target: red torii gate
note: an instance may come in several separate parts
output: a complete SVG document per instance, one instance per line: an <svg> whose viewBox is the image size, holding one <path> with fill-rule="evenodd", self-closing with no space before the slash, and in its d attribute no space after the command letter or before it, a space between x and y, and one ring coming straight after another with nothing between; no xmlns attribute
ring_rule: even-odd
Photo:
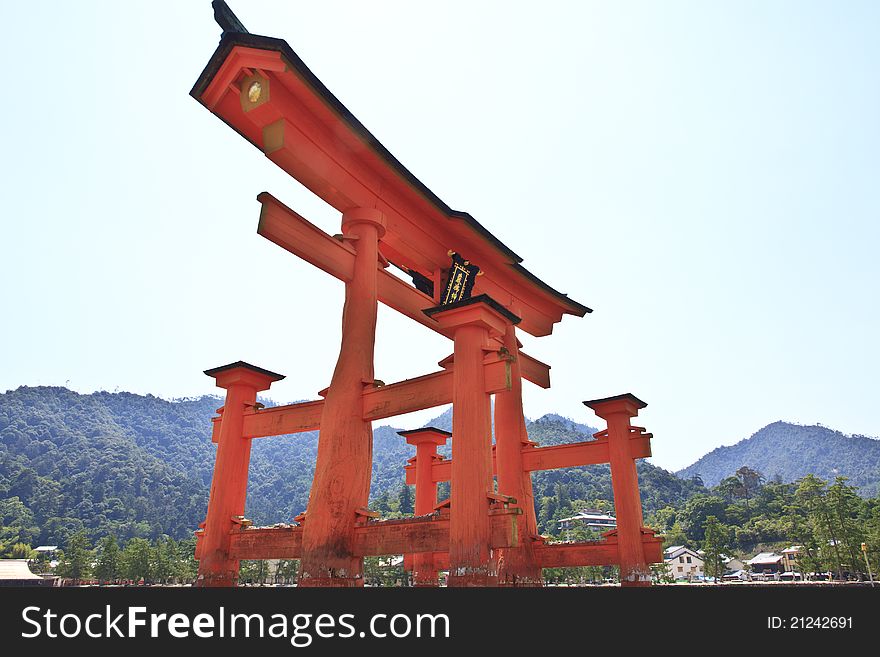
<svg viewBox="0 0 880 657"><path fill-rule="evenodd" d="M218 449L206 521L198 532L199 586L227 586L236 584L239 559L301 558L300 586L361 586L364 555L416 554L420 583L428 583L439 564L448 569L451 586L540 585L542 566L620 562L624 584L649 583L647 564L659 560L659 540L642 527L634 460L647 450L634 450L629 418L645 405L630 395L591 403L608 422L608 434L582 450L611 463L619 528L600 544L548 545L537 538L529 471L556 452L559 465L581 464L575 449L528 448L522 409L521 379L549 388L549 366L520 352L515 327L537 336L548 335L565 314L580 316L592 311L548 286L520 265L522 260L468 214L452 210L400 164L326 88L282 40L249 34L221 0L214 0L215 14L224 31L220 44L190 94L280 166L342 214L342 234L330 236L265 192L257 197L262 205L258 233L345 282L342 342L335 371L322 400L266 409L256 403L256 395L283 376L240 362L206 371L228 395L213 428ZM454 407L451 462L431 464L431 479L444 467L453 483L448 509L402 521L378 521L367 508L372 456L371 421L449 403ZM243 517L251 439L320 430L316 468L307 511L296 526L255 528ZM442 371L387 386L376 380L372 366L378 300L453 341L454 355L441 361ZM481 272L472 297L442 306L439 299L452 250L479 264ZM497 485L493 483L490 398L495 395ZM413 286L385 270L391 263L413 276Z"/></svg>

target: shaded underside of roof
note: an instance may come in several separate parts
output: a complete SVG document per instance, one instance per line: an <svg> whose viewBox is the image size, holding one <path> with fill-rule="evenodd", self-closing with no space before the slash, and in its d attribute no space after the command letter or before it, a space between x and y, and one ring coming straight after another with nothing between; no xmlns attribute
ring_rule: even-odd
<svg viewBox="0 0 880 657"><path fill-rule="evenodd" d="M581 317L593 311L550 286L521 265L522 259L467 212L453 210L413 174L382 145L376 138L323 84L284 40L245 32L227 31L223 35L217 48L190 92L191 96L203 103L202 96L233 49L238 46L276 52L280 53L286 64L298 74L351 131L387 164L392 171L415 190L440 212L449 218L461 220L480 235L489 245L504 256L513 270L527 281L553 298L571 314ZM240 135L259 148L249 137L227 122Z"/></svg>

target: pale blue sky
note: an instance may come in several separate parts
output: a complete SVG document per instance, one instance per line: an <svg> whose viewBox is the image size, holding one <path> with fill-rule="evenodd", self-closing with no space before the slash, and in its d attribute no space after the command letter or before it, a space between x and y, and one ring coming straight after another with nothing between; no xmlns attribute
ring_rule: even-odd
<svg viewBox="0 0 880 657"><path fill-rule="evenodd" d="M553 365L551 391L526 386L526 413L533 417L551 411L596 424L582 400L630 391L650 403L640 419L654 434L655 464L680 468L716 446L737 441L772 421L819 422L847 432L880 435L878 265L880 197L880 4L873 2L566 2L526 3L314 3L232 0L232 7L251 31L284 38L326 85L409 169L452 207L468 211L524 258L527 268L596 311L585 319L566 318L550 338L523 338L529 353ZM184 396L215 392L202 370L241 358L289 376L269 394L279 402L312 397L329 382L338 347L342 285L256 235L257 193L268 190L329 232L338 232L338 216L187 95L221 36L207 0L179 2L4 2L2 54L7 69L2 120L0 275L4 313L0 329L0 390L36 384ZM387 383L432 371L452 347L448 341L381 308L375 373ZM221 319L215 310L228 298L241 301L241 316ZM396 426L420 425L432 412L394 421Z"/></svg>

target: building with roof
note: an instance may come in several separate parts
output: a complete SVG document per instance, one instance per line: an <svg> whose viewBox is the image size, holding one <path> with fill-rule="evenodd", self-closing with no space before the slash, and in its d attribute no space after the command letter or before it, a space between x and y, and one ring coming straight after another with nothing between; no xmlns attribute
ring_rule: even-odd
<svg viewBox="0 0 880 657"><path fill-rule="evenodd" d="M704 578L704 567L705 563L703 557L696 551L690 549L685 546L680 545L678 546L671 546L664 551L664 561L668 568L670 575L675 579L681 581L691 581Z"/></svg>
<svg viewBox="0 0 880 657"><path fill-rule="evenodd" d="M559 528L565 530L580 527L595 530L599 532L604 532L617 528L617 522L615 516L602 511L598 509L583 509L575 515L558 521Z"/></svg>
<svg viewBox="0 0 880 657"><path fill-rule="evenodd" d="M782 551L782 561L785 572L795 573L800 571L797 561L802 546L790 546L790 547Z"/></svg>
<svg viewBox="0 0 880 657"><path fill-rule="evenodd" d="M784 571L783 556L772 552L762 552L746 562L753 574L760 575L770 575L777 576Z"/></svg>
<svg viewBox="0 0 880 657"><path fill-rule="evenodd" d="M0 587L5 586L53 586L57 582L55 577L45 578L31 572L26 559L0 559Z"/></svg>

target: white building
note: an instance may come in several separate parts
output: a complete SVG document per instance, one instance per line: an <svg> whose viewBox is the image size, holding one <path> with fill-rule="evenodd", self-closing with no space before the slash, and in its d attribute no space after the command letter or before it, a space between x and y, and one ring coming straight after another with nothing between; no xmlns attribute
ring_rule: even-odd
<svg viewBox="0 0 880 657"><path fill-rule="evenodd" d="M599 532L605 532L616 528L616 518L598 509L585 509L580 511L574 516L562 519L558 521L560 529L572 529L576 527L583 527L595 530Z"/></svg>
<svg viewBox="0 0 880 657"><path fill-rule="evenodd" d="M664 561L667 565L670 574L677 580L685 580L690 581L704 578L704 560L699 553L684 546L671 546L664 551Z"/></svg>

